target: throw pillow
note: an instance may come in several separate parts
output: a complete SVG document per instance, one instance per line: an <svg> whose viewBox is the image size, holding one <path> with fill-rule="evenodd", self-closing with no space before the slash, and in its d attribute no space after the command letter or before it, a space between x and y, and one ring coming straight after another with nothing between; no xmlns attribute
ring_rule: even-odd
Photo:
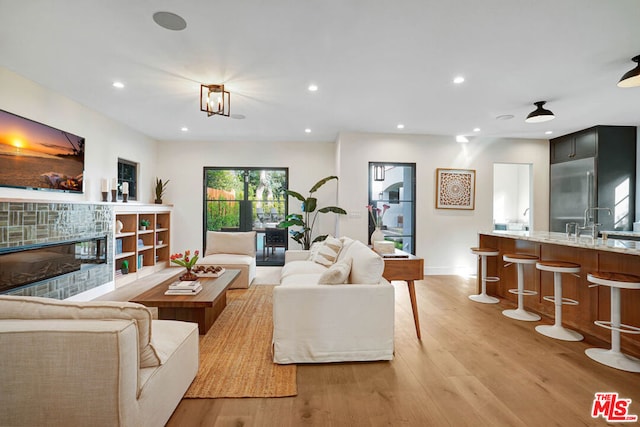
<svg viewBox="0 0 640 427"><path fill-rule="evenodd" d="M351 258L345 260L337 262L323 272L318 280L318 284L332 285L337 284L344 284L348 279L351 268Z"/></svg>
<svg viewBox="0 0 640 427"><path fill-rule="evenodd" d="M328 236L322 243L318 251L314 256L312 260L317 263L328 267L335 263L338 257L339 253L342 248L342 242L338 239L332 236Z"/></svg>
<svg viewBox="0 0 640 427"><path fill-rule="evenodd" d="M218 254L237 254L242 255L255 256L256 246L256 231L244 232L221 232L207 231L207 242L205 255Z"/></svg>
<svg viewBox="0 0 640 427"><path fill-rule="evenodd" d="M105 320L116 319L134 320L137 324L140 355L139 368L159 366L161 362L151 341L152 325L152 316L148 308L139 304L127 302L93 301L83 302L64 301L47 298L38 297L0 296L0 319L101 319Z"/></svg>

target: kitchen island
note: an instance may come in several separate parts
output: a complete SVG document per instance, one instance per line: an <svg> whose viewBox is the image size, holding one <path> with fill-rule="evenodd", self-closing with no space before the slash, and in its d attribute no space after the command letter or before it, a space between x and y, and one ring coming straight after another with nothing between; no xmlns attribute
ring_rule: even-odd
<svg viewBox="0 0 640 427"><path fill-rule="evenodd" d="M516 266L506 266L501 256L508 253L517 253L535 255L544 260L554 259L581 264L580 278L568 274L563 275L563 296L579 301L578 306L567 305L563 307L563 323L567 326L583 333L588 341L598 345L610 342L610 330L594 325L595 320L610 320L610 288L605 286L591 287L586 275L593 271L606 271L640 275L640 241L608 238L593 239L587 236L568 236L564 233L533 231L492 231L479 234L479 246L495 248L500 251L500 257L489 257L487 261L487 275L500 277L499 282L487 283L487 292L508 301L508 305L516 306L517 296L507 291L517 287ZM525 288L537 291L537 295L524 297L525 308L540 314L544 323L553 323L554 304L543 300L543 296L553 295L553 273L539 271L533 266L524 268ZM623 289L621 293L622 307L622 323L640 327L640 291L636 291ZM622 351L640 358L640 335L621 334Z"/></svg>

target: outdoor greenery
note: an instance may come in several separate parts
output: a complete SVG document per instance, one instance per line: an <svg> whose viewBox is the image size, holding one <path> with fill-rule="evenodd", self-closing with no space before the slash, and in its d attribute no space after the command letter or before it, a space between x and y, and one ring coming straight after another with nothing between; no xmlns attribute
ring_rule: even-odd
<svg viewBox="0 0 640 427"><path fill-rule="evenodd" d="M320 235L313 238L313 230L318 214L331 212L341 215L346 215L346 211L340 207L334 206L324 207L317 210L317 198L311 196L326 183L332 180L338 180L338 176L328 176L317 182L309 191L309 196L306 198L298 192L291 190L285 190L286 194L299 200L302 202L301 208L304 214L291 214L286 216L285 220L278 224L278 228L301 227L300 229L289 231L295 241L302 245L303 249L308 250L312 243L325 240L327 235Z"/></svg>
<svg viewBox="0 0 640 427"><path fill-rule="evenodd" d="M245 199L245 174L243 169L208 169L205 176L206 194L206 230L219 230L223 227L239 227L240 223L241 205ZM247 184L247 199L250 203L251 215L252 220L259 220L256 208L262 208L264 213L269 213L273 207L281 218L285 213L286 197L283 190L286 185L286 174L265 170L251 170L246 174Z"/></svg>

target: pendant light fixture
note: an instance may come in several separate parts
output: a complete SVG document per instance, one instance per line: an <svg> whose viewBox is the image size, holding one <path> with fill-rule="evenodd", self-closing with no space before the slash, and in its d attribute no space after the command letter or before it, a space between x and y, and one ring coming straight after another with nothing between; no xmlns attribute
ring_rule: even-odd
<svg viewBox="0 0 640 427"><path fill-rule="evenodd" d="M556 117L552 112L548 110L543 108L543 106L547 101L539 101L534 103L537 108L529 114L525 120L525 122L530 123L540 123L552 120Z"/></svg>
<svg viewBox="0 0 640 427"><path fill-rule="evenodd" d="M201 85L200 102L201 111L206 112L208 116L216 115L220 115L228 117L230 116L230 93L224 89L224 85L210 84L212 85Z"/></svg>
<svg viewBox="0 0 640 427"><path fill-rule="evenodd" d="M383 165L374 165L373 170L374 168L374 181L385 181L385 166Z"/></svg>
<svg viewBox="0 0 640 427"><path fill-rule="evenodd" d="M631 87L635 87L640 86L640 55L639 55L632 58L632 61L637 63L637 66L633 69L624 74L616 86L626 88Z"/></svg>

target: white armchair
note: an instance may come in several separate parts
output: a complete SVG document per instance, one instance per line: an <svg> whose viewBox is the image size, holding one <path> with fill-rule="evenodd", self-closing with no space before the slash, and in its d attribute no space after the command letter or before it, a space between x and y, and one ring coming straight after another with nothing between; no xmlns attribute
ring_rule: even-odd
<svg viewBox="0 0 640 427"><path fill-rule="evenodd" d="M256 231L244 232L223 232L207 231L206 246L204 256L199 259L197 265L214 265L232 269L240 269L240 274L234 283L230 288L248 288L252 283L256 275Z"/></svg>

